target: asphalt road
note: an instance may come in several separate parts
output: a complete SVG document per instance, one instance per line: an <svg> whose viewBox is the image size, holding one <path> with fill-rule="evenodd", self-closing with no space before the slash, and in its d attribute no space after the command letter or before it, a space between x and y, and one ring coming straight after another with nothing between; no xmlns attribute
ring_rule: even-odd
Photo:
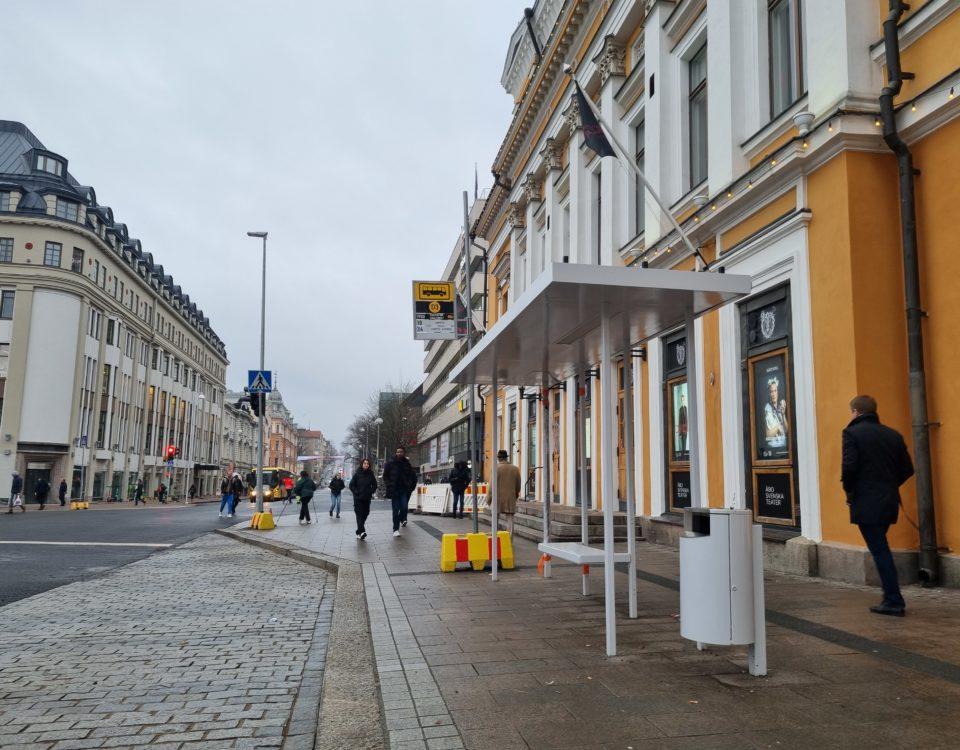
<svg viewBox="0 0 960 750"><path fill-rule="evenodd" d="M31 506L26 513L0 514L0 606L75 581L94 578L116 567L162 552L169 547L147 545L180 545L217 528L229 526L251 516L250 503L241 502L236 518L218 518L218 504L148 506L82 511L66 511L42 512ZM37 544L37 542L68 542L73 544ZM287 509L287 513L299 511L295 505ZM109 545L145 545L141 546L113 546Z"/></svg>

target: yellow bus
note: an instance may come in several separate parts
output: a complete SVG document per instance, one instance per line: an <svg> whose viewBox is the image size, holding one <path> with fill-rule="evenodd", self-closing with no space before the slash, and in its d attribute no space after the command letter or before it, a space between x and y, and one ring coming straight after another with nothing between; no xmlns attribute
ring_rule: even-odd
<svg viewBox="0 0 960 750"><path fill-rule="evenodd" d="M263 467L264 501L283 500L289 496L295 483L295 476L293 472L279 467ZM248 495L251 502L256 500L256 470L247 473L246 481L248 488Z"/></svg>

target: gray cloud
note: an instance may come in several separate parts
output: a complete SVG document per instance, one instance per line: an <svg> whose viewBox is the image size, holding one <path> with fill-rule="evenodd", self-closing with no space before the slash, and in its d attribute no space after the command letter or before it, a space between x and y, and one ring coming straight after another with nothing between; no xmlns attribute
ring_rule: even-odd
<svg viewBox="0 0 960 750"><path fill-rule="evenodd" d="M508 37L522 13L523 2L432 0L361 2L174 0L56 0L42 3L12 3L3 8L6 68L0 99L0 117L23 121L53 150L69 158L72 173L87 184L202 307L225 342L232 362L227 384L237 388L258 358L258 244L244 235L250 229L269 230L267 365L278 371L283 396L298 418L339 441L352 415L378 386L401 379L420 380L423 350L411 340L410 279L436 277L455 242L461 221L460 190L472 187L474 160L480 163L481 187L490 182L488 169L510 117L512 102L498 84Z"/></svg>

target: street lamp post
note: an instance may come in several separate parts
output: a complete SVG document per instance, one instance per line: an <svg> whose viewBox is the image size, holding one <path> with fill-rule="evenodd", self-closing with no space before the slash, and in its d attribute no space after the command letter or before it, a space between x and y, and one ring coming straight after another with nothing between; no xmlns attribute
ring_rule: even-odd
<svg viewBox="0 0 960 750"><path fill-rule="evenodd" d="M380 444L380 434L381 426L384 420L379 416L373 421L377 426L377 433L376 450L374 464L373 468L375 472L379 464Z"/></svg>
<svg viewBox="0 0 960 750"><path fill-rule="evenodd" d="M263 483L263 425L266 397L261 398L261 394L253 394L259 401L260 409L258 409L258 450L257 471L255 483L256 501L256 512L264 512ZM268 233L264 231L252 231L247 233L248 237L262 238L262 265L261 312L260 361L259 365L262 372L265 365L265 299L266 285L265 281L266 273L266 246Z"/></svg>

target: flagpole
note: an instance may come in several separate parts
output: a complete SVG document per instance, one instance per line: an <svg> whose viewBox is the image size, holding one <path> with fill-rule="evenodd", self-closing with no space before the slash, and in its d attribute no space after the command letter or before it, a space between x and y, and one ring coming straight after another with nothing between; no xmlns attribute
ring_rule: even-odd
<svg viewBox="0 0 960 750"><path fill-rule="evenodd" d="M635 162L627 156L627 151L618 140L613 131L591 99L583 91L571 66L567 63L564 67L564 72L571 77L577 90L581 95L578 100L585 102L603 129L620 162L625 165L641 180L661 210L667 217L689 250L706 266L708 265L702 255L692 242L675 218L673 214L661 199L658 193Z"/></svg>

